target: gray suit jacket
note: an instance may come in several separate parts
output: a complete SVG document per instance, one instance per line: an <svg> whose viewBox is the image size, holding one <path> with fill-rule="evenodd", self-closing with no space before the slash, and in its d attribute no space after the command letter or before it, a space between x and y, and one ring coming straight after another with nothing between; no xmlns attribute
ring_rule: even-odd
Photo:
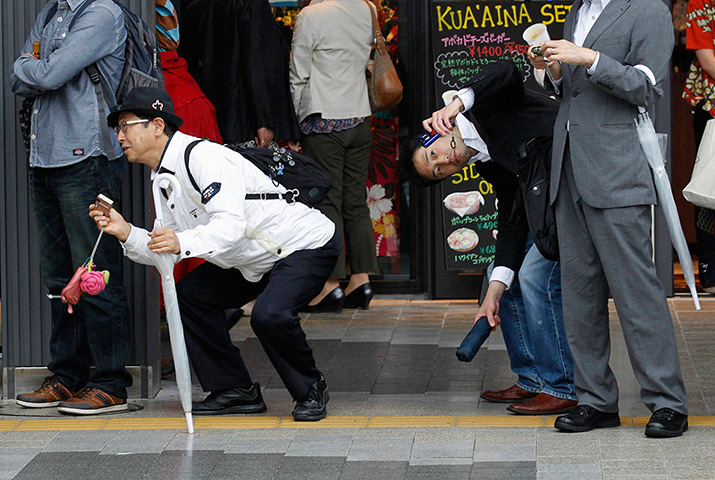
<svg viewBox="0 0 715 480"><path fill-rule="evenodd" d="M657 203L650 171L638 139L634 121L638 113L638 106L648 107L655 103L662 95L674 41L670 11L661 0L611 0L595 23L585 39L583 46L599 52L600 56L594 75L588 75L586 66L562 65L562 93L563 99L555 125L551 179L551 203L555 201L559 186L565 145L568 138L575 181L582 198L588 205L598 208L610 208ZM564 38L572 42L577 12L584 0L576 0L565 22ZM657 84L653 85L644 72L633 67L637 65L647 66L655 76Z"/></svg>

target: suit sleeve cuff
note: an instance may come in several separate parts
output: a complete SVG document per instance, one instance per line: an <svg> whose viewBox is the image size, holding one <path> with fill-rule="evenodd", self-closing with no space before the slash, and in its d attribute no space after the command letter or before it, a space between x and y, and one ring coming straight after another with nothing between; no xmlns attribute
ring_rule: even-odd
<svg viewBox="0 0 715 480"><path fill-rule="evenodd" d="M646 66L642 64L639 64L634 66L634 68L639 70L645 73L652 85L656 85L657 82L655 77L652 71Z"/></svg>
<svg viewBox="0 0 715 480"><path fill-rule="evenodd" d="M474 92L471 87L467 87L458 91L453 97L459 97L463 104L464 109L463 111L465 112L471 109L475 101L475 97Z"/></svg>
<svg viewBox="0 0 715 480"><path fill-rule="evenodd" d="M495 280L505 284L507 289L511 287L515 274L513 270L507 267L503 266L498 266L493 269L490 279L490 282L495 281Z"/></svg>
<svg viewBox="0 0 715 480"><path fill-rule="evenodd" d="M593 75L597 67L600 57L600 52L596 52L596 58L591 66L587 69L587 73L590 75Z"/></svg>

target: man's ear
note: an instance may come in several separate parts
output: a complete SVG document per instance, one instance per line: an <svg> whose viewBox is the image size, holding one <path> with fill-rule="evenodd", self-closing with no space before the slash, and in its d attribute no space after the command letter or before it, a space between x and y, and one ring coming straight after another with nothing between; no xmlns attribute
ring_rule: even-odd
<svg viewBox="0 0 715 480"><path fill-rule="evenodd" d="M155 117L152 121L151 123L151 127L155 129L157 136L163 134L166 125L165 120L159 117Z"/></svg>

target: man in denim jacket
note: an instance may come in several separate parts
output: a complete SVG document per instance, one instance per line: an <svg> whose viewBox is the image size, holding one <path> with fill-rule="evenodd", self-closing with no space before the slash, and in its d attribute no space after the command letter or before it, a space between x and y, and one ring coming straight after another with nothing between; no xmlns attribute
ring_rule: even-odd
<svg viewBox="0 0 715 480"><path fill-rule="evenodd" d="M112 0L59 0L50 2L38 15L19 57L14 64L10 79L12 91L19 96L35 98L31 116L30 159L31 187L38 232L43 279L52 297L52 335L50 339L51 362L48 367L52 374L36 392L17 395L17 404L31 408L57 407L63 413L87 415L127 409L126 389L133 381L125 367L130 341L130 326L127 299L122 279L122 252L114 237L103 238L93 260L99 269L110 271L110 280L105 290L97 295L85 295L70 315L58 295L90 253L98 234L93 222L86 214L88 205L94 202L98 192L119 201L122 164L115 160L122 156L121 148L110 133L112 151L105 151L102 129L109 128L100 116L95 91L85 68L95 62L108 89L116 91L124 63L126 33L122 11ZM34 42L40 42L39 59L32 55ZM90 378L90 365L97 366L94 375Z"/></svg>

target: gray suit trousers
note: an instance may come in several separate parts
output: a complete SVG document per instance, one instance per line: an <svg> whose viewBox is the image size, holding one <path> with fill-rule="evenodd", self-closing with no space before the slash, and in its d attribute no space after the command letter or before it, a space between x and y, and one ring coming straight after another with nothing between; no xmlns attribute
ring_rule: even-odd
<svg viewBox="0 0 715 480"><path fill-rule="evenodd" d="M564 324L569 344L573 353L575 366L574 377L579 404L585 404L605 412L618 412L618 385L609 364L610 348L608 309L609 290L614 298L632 367L640 385L642 402L652 411L666 406L687 415L687 400L676 345L673 325L663 288L656 276L650 240L651 208L647 205L603 209L590 207L580 197L574 179L567 141L556 207L561 263Z"/></svg>

